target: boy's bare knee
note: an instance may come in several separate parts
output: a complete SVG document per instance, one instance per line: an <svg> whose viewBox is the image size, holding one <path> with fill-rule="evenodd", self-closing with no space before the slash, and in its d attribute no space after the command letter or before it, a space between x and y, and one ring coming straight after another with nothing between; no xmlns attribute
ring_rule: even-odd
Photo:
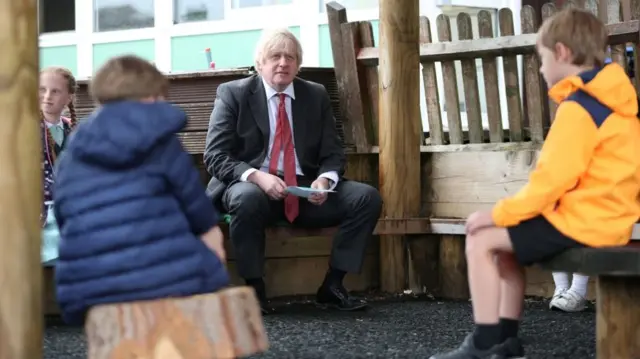
<svg viewBox="0 0 640 359"><path fill-rule="evenodd" d="M475 257L481 255L485 255L490 251L487 241L483 240L482 235L481 236L482 231L478 231L480 232L470 235L466 235L465 248L466 258Z"/></svg>

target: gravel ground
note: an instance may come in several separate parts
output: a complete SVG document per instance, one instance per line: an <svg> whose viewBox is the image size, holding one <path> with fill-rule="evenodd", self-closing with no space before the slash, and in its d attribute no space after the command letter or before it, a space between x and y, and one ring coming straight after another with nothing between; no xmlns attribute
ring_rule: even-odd
<svg viewBox="0 0 640 359"><path fill-rule="evenodd" d="M300 359L333 358L427 358L435 352L457 346L472 326L470 302L452 302L421 298L410 300L386 300L374 301L368 311L357 313L340 313L323 311L308 303L301 302L287 303L278 314L265 317L265 324L271 345L270 351L253 359L278 359L293 358ZM592 310L583 313L569 314L548 311L548 301L528 300L521 333L526 345L528 359L565 358L595 358L595 316ZM48 319L45 337L45 359L86 359L86 346L81 328L64 326L56 319Z"/></svg>

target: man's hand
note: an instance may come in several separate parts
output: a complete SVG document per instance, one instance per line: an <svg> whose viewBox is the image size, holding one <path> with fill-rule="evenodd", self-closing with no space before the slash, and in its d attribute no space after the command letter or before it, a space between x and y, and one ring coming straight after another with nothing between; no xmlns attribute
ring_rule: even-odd
<svg viewBox="0 0 640 359"><path fill-rule="evenodd" d="M324 192L325 193L312 193L308 199L312 204L319 205L323 204L327 200L328 193ZM316 189L320 189L325 190L329 189L330 185L329 180L323 177L320 177L313 182L310 187Z"/></svg>
<svg viewBox="0 0 640 359"><path fill-rule="evenodd" d="M215 253L222 263L226 263L226 252L224 248L224 237L222 232L218 226L214 226L207 232L200 237L206 245Z"/></svg>
<svg viewBox="0 0 640 359"><path fill-rule="evenodd" d="M247 180L259 186L271 199L276 200L281 200L285 198L286 194L285 190L287 186L284 181L280 178L271 174L260 171L256 171L248 176Z"/></svg>
<svg viewBox="0 0 640 359"><path fill-rule="evenodd" d="M492 217L492 213L489 211L476 211L469 216L466 221L465 230L467 235L473 235L479 230L489 227L495 226L495 224Z"/></svg>

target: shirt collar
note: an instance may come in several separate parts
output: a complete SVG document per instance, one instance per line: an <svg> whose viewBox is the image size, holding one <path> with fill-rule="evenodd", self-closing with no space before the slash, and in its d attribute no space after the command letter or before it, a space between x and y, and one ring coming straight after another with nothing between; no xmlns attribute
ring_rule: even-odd
<svg viewBox="0 0 640 359"><path fill-rule="evenodd" d="M53 124L47 121L44 121L48 129L49 128L53 126L56 126L62 128L64 128L64 123L61 117L58 122L55 124Z"/></svg>
<svg viewBox="0 0 640 359"><path fill-rule="evenodd" d="M262 77L262 80L265 90L267 100L269 100L274 96L276 96L279 92L275 91ZM288 96L293 99L295 99L294 87L292 81L292 83L288 85L282 93L286 94Z"/></svg>

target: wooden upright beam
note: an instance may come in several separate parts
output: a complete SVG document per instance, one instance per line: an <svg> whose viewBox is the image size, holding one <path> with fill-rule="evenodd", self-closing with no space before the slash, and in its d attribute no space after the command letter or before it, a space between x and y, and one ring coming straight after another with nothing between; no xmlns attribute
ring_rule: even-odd
<svg viewBox="0 0 640 359"><path fill-rule="evenodd" d="M42 193L41 182L41 154L39 130L38 79L39 60L38 55L37 0L0 0L0 47L5 53L0 59L0 106L3 118L0 128L0 225L2 231L0 238L0 359L42 359L43 322L42 303L42 270L40 253L41 231L39 220Z"/></svg>
<svg viewBox="0 0 640 359"><path fill-rule="evenodd" d="M420 144L422 135L419 98L420 91L419 34L419 11L418 0L380 0L380 9L379 118L379 177L380 189L384 205L385 218L403 218L417 216L420 210L420 161ZM404 289L407 283L406 264L406 252L403 236L383 236L380 241L380 257L381 290L394 292Z"/></svg>

